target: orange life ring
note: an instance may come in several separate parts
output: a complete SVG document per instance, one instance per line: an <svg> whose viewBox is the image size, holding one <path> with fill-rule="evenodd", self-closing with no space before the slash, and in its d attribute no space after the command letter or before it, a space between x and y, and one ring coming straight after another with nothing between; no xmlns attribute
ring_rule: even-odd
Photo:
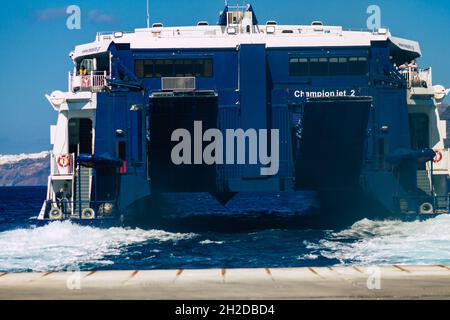
<svg viewBox="0 0 450 320"><path fill-rule="evenodd" d="M433 160L434 163L440 163L438 162L442 161L443 157L443 155L441 151L439 150L432 150L436 153L436 157Z"/></svg>
<svg viewBox="0 0 450 320"><path fill-rule="evenodd" d="M71 163L71 159L70 159L69 155L62 155L58 157L57 162L60 167L65 168L69 167Z"/></svg>

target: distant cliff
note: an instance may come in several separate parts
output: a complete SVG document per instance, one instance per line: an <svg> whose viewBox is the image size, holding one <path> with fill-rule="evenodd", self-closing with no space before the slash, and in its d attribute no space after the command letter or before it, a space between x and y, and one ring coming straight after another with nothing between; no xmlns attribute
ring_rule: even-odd
<svg viewBox="0 0 450 320"><path fill-rule="evenodd" d="M40 152L42 153L31 154L9 155L0 155L0 186L46 186L50 170L50 152Z"/></svg>

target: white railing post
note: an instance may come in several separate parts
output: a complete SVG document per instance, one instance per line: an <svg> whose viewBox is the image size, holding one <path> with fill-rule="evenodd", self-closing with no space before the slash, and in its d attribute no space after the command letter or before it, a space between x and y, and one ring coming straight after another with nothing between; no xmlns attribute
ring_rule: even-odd
<svg viewBox="0 0 450 320"><path fill-rule="evenodd" d="M413 85L412 86L413 82L412 84L413 81L411 68L408 68L408 86L410 89Z"/></svg>
<svg viewBox="0 0 450 320"><path fill-rule="evenodd" d="M74 176L75 160L75 154L70 154L71 161L70 164L70 173L73 177Z"/></svg>
<svg viewBox="0 0 450 320"><path fill-rule="evenodd" d="M429 67L428 70L429 70L428 73L428 78L427 83L429 88L433 86L432 81L432 67Z"/></svg>

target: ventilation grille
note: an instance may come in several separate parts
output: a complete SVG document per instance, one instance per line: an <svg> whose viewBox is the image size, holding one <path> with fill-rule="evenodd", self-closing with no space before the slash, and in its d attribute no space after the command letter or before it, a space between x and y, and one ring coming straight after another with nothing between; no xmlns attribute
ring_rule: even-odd
<svg viewBox="0 0 450 320"><path fill-rule="evenodd" d="M163 77L162 80L162 90L165 91L195 91L196 87L196 78L194 77Z"/></svg>

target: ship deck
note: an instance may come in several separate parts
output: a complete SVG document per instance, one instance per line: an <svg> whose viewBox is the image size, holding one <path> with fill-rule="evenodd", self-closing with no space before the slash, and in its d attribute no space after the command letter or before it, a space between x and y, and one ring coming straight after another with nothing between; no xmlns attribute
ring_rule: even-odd
<svg viewBox="0 0 450 320"><path fill-rule="evenodd" d="M93 299L210 299L219 300L242 299L362 299L450 299L450 266L445 265L427 266L394 266L371 267L351 266L321 268L253 269L165 270L92 271L69 273L0 273L0 299L18 300L23 299L61 299L65 300L78 299L88 300Z"/></svg>

